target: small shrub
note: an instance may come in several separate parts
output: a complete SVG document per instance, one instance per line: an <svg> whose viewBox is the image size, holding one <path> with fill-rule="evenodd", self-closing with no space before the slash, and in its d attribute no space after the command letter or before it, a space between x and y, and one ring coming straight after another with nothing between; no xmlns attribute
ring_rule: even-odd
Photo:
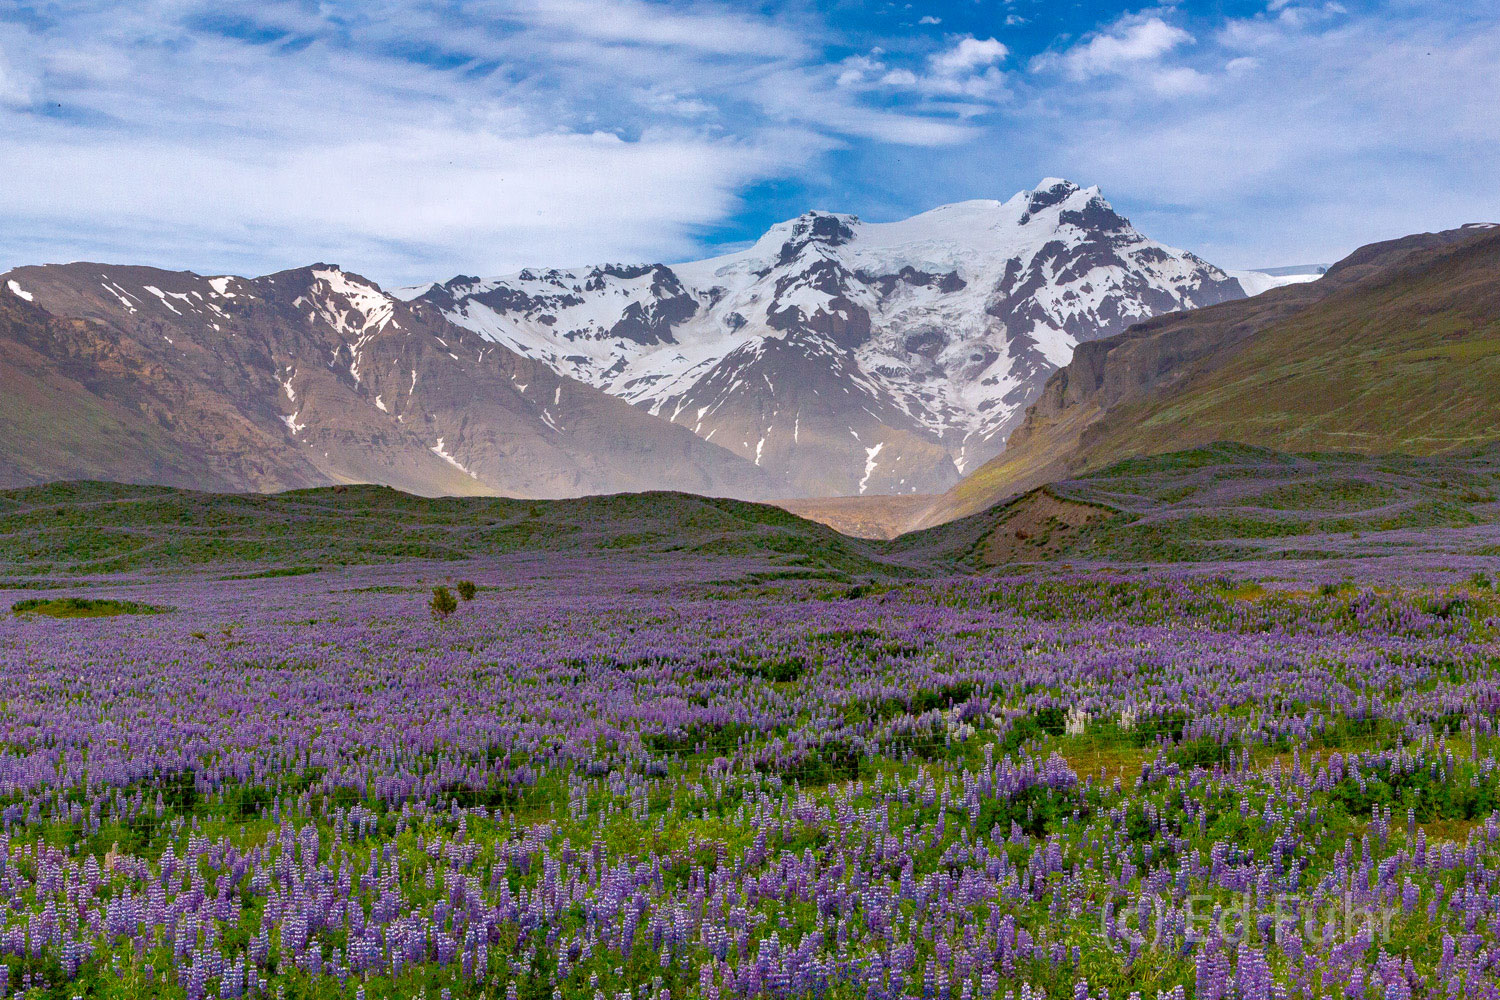
<svg viewBox="0 0 1500 1000"><path fill-rule="evenodd" d="M440 621L445 620L455 612L458 606L457 600L447 586L439 585L433 588L432 595L429 606L434 619Z"/></svg>
<svg viewBox="0 0 1500 1000"><path fill-rule="evenodd" d="M472 601L477 593L477 586L473 581L467 580L461 580L456 585L458 596L464 601Z"/></svg>

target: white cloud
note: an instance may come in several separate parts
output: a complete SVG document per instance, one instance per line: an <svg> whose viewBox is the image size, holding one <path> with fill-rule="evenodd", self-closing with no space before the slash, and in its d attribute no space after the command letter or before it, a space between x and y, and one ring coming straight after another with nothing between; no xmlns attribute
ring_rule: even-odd
<svg viewBox="0 0 1500 1000"><path fill-rule="evenodd" d="M1106 74L1116 73L1155 61L1180 46L1193 43L1195 38L1183 29L1169 24L1158 16L1140 17L1126 17L1105 33L1096 35L1057 56L1044 57L1037 62L1043 69L1057 64L1070 78L1079 81Z"/></svg>
<svg viewBox="0 0 1500 1000"><path fill-rule="evenodd" d="M1086 81L1040 77L1019 113L1049 122L1048 135L1033 139L1054 170L1097 182L1148 231L1227 266L1333 261L1364 242L1500 217L1500 85L1500 24L1453 9L1449 17L1432 17L1430 8L1405 7L1405 16L1350 18L1320 6L1318 20L1284 19L1285 9L1228 23L1209 37L1193 66L1162 66ZM1166 104L1151 100L1150 80L1184 87L1185 98ZM1197 75L1163 79L1159 74L1181 70ZM1121 87L1121 80L1142 83L1142 88Z"/></svg>
<svg viewBox="0 0 1500 1000"><path fill-rule="evenodd" d="M61 139L0 147L0 217L36 216L117 237L140 234L148 254L161 233L210 235L247 258L268 252L262 244L273 233L275 250L314 260L341 246L360 258L341 262L357 269L370 268L373 253L384 267L412 267L412 260L392 260L379 249L401 247L400 257L417 258L423 270L396 274L402 280L465 269L504 271L530 263L580 264L593 259L638 259L689 250L694 226L732 210L738 188L773 167L756 149L684 138L626 142L611 134L506 135L403 128L293 150L267 160L261 152L162 145L146 151L125 139L79 146ZM175 265L217 269L215 261L193 260L193 248L176 250Z"/></svg>
<svg viewBox="0 0 1500 1000"><path fill-rule="evenodd" d="M946 48L927 57L924 72L919 73L906 66L889 67L883 57L884 53L877 48L868 55L847 58L840 64L839 85L846 88L906 91L940 102L963 100L981 103L962 106L947 103L947 110L969 118L984 111L982 104L997 102L1009 96L1006 78L998 65L1008 57L1009 49L994 38L977 39L972 36L963 36L955 40Z"/></svg>
<svg viewBox="0 0 1500 1000"><path fill-rule="evenodd" d="M857 55L848 57L840 64L841 70L837 78L837 85L844 87L853 87L863 83L873 76L879 75L885 72L885 64L880 60L881 50L875 49L868 55Z"/></svg>
<svg viewBox="0 0 1500 1000"><path fill-rule="evenodd" d="M0 106L18 107L30 104L33 98L34 82L28 74L23 74L8 57L4 43L4 36L0 36Z"/></svg>
<svg viewBox="0 0 1500 1000"><path fill-rule="evenodd" d="M1208 76L1191 67L1171 67L1154 70L1145 77L1146 82L1154 92L1165 97L1177 97L1208 91L1212 86L1212 81Z"/></svg>
<svg viewBox="0 0 1500 1000"><path fill-rule="evenodd" d="M711 115L714 111L714 106L708 102L689 95L658 88L638 91L638 101L644 106L658 113L686 119L702 118Z"/></svg>
<svg viewBox="0 0 1500 1000"><path fill-rule="evenodd" d="M925 15L917 22L921 25L937 25L942 23L942 19L938 17L930 15Z"/></svg>
<svg viewBox="0 0 1500 1000"><path fill-rule="evenodd" d="M884 107L853 81L873 65L826 66L821 62L826 26L809 15L748 13L727 3L699 3L690 8L635 0L503 0L451 7L372 0L341 9L280 0L227 10L204 0L145 0L131 6L81 0L63 17L0 39L0 50L37 52L35 89L0 55L0 254L5 266L46 258L97 256L107 247L130 259L212 270L271 270L337 254L378 280L404 281L536 264L691 256L697 234L740 209L740 193L758 181L798 174L841 143L864 140L915 146L950 146L975 136L968 107ZM46 116L14 107L44 99Z"/></svg>
<svg viewBox="0 0 1500 1000"><path fill-rule="evenodd" d="M956 42L950 49L932 56L929 63L934 73L944 76L955 77L998 64L1008 56L1009 48L992 37L982 40L967 36Z"/></svg>

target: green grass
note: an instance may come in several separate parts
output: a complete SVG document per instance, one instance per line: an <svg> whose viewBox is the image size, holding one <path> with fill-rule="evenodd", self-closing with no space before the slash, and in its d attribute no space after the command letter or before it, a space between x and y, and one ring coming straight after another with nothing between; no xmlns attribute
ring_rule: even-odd
<svg viewBox="0 0 1500 1000"><path fill-rule="evenodd" d="M875 546L771 506L664 492L546 501L493 498L422 498L375 486L303 490L274 495L198 493L186 490L77 481L0 492L0 575L24 578L147 572L215 571L228 580L297 575L340 566L424 560L459 562L514 553L639 553L714 556L761 556L800 574L909 573L901 564L888 565Z"/></svg>
<svg viewBox="0 0 1500 1000"><path fill-rule="evenodd" d="M69 597L65 598L23 600L12 605L12 611L19 615L41 615L56 618L76 618L158 614L168 613L175 609L164 606L112 599L90 599Z"/></svg>
<svg viewBox="0 0 1500 1000"><path fill-rule="evenodd" d="M313 566L290 566L274 568L257 572L227 575L219 579L226 581L231 581L266 578L277 578L307 575L319 572L321 568Z"/></svg>
<svg viewBox="0 0 1500 1000"><path fill-rule="evenodd" d="M0 577L21 588L86 575L200 573L228 581L303 575L340 567L425 560L451 564L515 554L632 555L667 561L758 560L727 584L803 580L849 584L987 569L993 561L1017 566L1085 559L1167 562L1257 558L1321 558L1358 533L1362 556L1388 532L1492 524L1500 485L1500 448L1434 458L1281 453L1224 442L1172 454L1131 459L1092 475L1058 483L965 519L885 542L851 538L772 506L664 492L546 501L488 498L421 498L374 486L298 491L276 495L217 494L101 483L69 483L0 492ZM1094 511L1085 523L1061 521L1028 503L1084 505ZM1004 531L1026 542L991 546Z"/></svg>
<svg viewBox="0 0 1500 1000"><path fill-rule="evenodd" d="M1494 498L1500 479L1500 447L1436 457L1389 456L1367 457L1345 453L1288 454L1231 443L1218 443L1179 452L1126 459L1101 471L1043 488L1057 499L1091 505L1107 515L1077 527L1054 524L1028 546L1013 546L1008 566L1090 560L1121 562L1190 562L1256 559L1319 559L1367 555L1413 546L1416 542L1389 533L1435 529L1461 529L1497 521ZM1010 530L1011 510L1023 507L1031 493L968 518L909 535L890 543L894 550L945 555L955 564L982 569L989 538ZM1357 552L1348 548L1357 539Z"/></svg>

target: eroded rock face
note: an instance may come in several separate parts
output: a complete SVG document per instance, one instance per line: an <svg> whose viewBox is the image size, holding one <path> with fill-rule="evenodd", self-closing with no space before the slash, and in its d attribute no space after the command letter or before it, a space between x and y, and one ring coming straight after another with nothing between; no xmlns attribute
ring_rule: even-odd
<svg viewBox="0 0 1500 1000"><path fill-rule="evenodd" d="M1239 282L1196 257L1152 242L1112 209L1097 190L1052 179L1007 201L963 202L897 223L870 224L850 215L813 212L776 226L747 251L689 264L536 271L485 281L464 277L411 294L482 336L693 430L786 481L793 495L934 492L997 453L1050 374L1069 360L1076 346L1160 313L1208 305L1244 295ZM796 455L803 440L822 441L815 462Z"/></svg>
<svg viewBox="0 0 1500 1000"><path fill-rule="evenodd" d="M357 275L323 264L252 279L95 264L19 268L0 279L0 342L7 378L25 386L35 406L0 410L6 442L0 461L0 481L7 485L85 477L262 491L343 482L376 482L424 494L498 493L542 497L663 488L748 496L779 495L781 487L753 464L595 389L448 322L436 307L399 300Z"/></svg>

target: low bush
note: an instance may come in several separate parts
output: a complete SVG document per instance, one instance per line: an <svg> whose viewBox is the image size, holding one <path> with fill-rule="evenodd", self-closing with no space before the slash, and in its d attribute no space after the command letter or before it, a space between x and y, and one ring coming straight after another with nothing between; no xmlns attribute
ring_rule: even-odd
<svg viewBox="0 0 1500 1000"><path fill-rule="evenodd" d="M457 609L457 600L447 586L439 585L433 588L432 595L429 605L433 618L439 621L447 620Z"/></svg>

